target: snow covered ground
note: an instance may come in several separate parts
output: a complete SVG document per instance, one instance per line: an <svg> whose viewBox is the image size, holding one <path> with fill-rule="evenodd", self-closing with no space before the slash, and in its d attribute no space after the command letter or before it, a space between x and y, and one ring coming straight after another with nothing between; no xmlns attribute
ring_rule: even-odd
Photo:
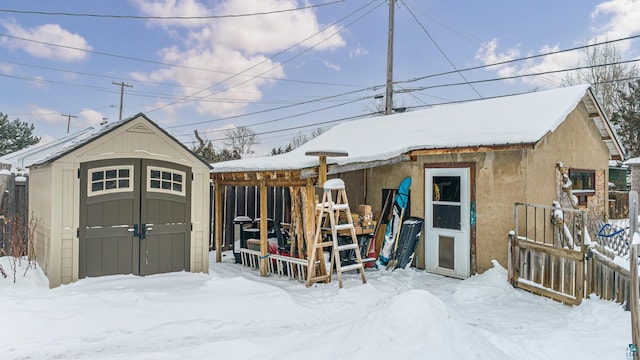
<svg viewBox="0 0 640 360"><path fill-rule="evenodd" d="M625 349L631 338L630 314L614 303L590 297L580 307L571 307L512 288L507 282L506 270L498 265L485 273L463 281L434 275L413 269L393 271L367 271L368 284L363 285L355 272L345 274L345 286L340 290L336 281L307 288L299 282L276 277L260 278L258 273L233 263L231 255L226 253L223 263L215 264L212 252L210 274L175 273L141 277L128 275L86 279L50 290L41 270L30 270L14 284L11 278L0 278L0 359L302 359L437 359L441 360L480 359L494 360L509 359L624 359ZM8 258L0 258L0 264L9 272Z"/></svg>

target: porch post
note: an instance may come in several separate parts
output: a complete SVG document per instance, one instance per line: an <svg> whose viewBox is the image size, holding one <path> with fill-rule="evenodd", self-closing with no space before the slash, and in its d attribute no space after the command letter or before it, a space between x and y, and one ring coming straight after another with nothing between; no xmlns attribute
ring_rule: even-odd
<svg viewBox="0 0 640 360"><path fill-rule="evenodd" d="M260 202L259 206L260 210L260 272L262 277L266 277L268 273L267 268L269 259L268 258L268 239L267 235L268 227L267 221L268 216L267 205L267 190L266 181L264 178L260 183L260 196L259 194Z"/></svg>
<svg viewBox="0 0 640 360"><path fill-rule="evenodd" d="M222 262L222 236L223 232L222 225L222 191L220 183L217 179L214 183L215 188L214 209L215 233L216 262Z"/></svg>

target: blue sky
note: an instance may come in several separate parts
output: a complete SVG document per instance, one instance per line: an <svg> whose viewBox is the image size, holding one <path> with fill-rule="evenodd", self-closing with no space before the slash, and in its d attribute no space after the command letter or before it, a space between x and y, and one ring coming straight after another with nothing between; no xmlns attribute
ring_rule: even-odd
<svg viewBox="0 0 640 360"><path fill-rule="evenodd" d="M320 127L327 128L345 119L370 113L383 102L375 97L384 94L389 4L384 0L314 0L310 1L280 0L126 0L63 1L34 0L0 5L0 80L3 88L0 112L34 124L37 134L46 140L66 135L68 118L60 114L72 114L70 132L97 125L106 117L111 123L119 118L120 88L114 82L133 86L125 88L123 118L142 112L188 146L194 141L194 128L220 149L226 128L246 126L258 134L257 153L268 152L272 147L285 145L296 135L309 133ZM620 38L640 34L640 1L622 0L597 1L579 0L526 2L504 1L460 1L395 0L394 91L408 91L394 94L394 107L412 107L558 87L566 75L562 74L453 86L443 85L575 67L585 54L577 51L471 71L443 76L434 75L583 45L591 41ZM640 57L638 40L615 43L624 61ZM193 17L189 19L156 19L38 14L31 12L157 17Z"/></svg>

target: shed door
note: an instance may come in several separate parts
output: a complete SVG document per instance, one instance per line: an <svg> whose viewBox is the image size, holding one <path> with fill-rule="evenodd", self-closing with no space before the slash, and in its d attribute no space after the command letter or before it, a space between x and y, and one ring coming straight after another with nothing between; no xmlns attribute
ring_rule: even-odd
<svg viewBox="0 0 640 360"><path fill-rule="evenodd" d="M445 275L463 278L469 277L470 272L470 193L469 168L426 168L425 173L425 221L426 228L425 235L426 243L425 248L426 270Z"/></svg>
<svg viewBox="0 0 640 360"><path fill-rule="evenodd" d="M174 163L136 159L115 159L82 163L80 169L80 217L79 240L79 278L119 274L134 274L143 275L174 271L189 270L190 242L190 199L191 173L189 168Z"/></svg>

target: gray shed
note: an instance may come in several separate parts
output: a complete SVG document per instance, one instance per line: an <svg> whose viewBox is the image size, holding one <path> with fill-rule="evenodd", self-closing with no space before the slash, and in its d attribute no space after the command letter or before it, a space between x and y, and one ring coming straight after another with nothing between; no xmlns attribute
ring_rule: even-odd
<svg viewBox="0 0 640 360"><path fill-rule="evenodd" d="M177 271L208 272L210 166L141 113L127 119L107 125L68 144L29 165L29 201L30 217L38 221L34 236L35 258L48 277L50 287L76 281L80 278L119 274L146 275Z"/></svg>

